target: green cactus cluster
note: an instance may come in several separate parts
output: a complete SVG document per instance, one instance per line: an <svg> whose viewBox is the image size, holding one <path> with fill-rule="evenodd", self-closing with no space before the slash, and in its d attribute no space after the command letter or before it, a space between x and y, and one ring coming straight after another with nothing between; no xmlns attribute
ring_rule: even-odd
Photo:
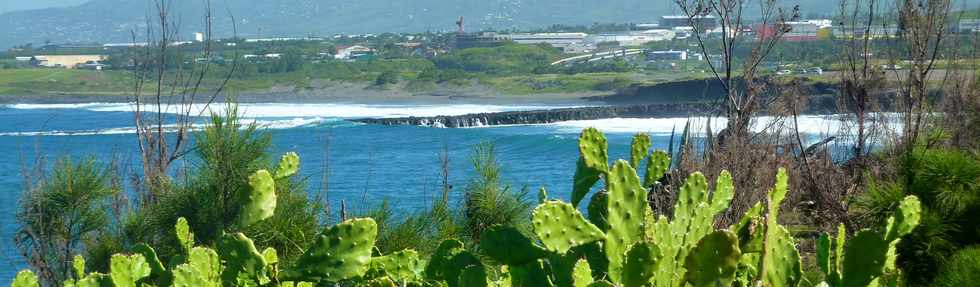
<svg viewBox="0 0 980 287"><path fill-rule="evenodd" d="M283 264L273 248L261 250L244 233L224 233L214 249L197 245L187 221L182 218L175 223L175 234L182 250L169 264L162 264L152 247L139 244L131 254L113 255L109 274L86 273L84 259L76 256L73 279L64 282L64 286L444 286L537 286L583 287L596 286L636 287L641 286L677 287L688 286L798 286L803 278L797 242L778 221L779 207L788 192L788 174L780 169L775 186L764 201L749 209L736 224L724 229L715 229L715 217L727 210L735 192L731 174L722 171L712 186L702 173L692 173L678 190L677 201L670 216L654 213L647 201L648 190L666 174L672 162L668 154L661 151L651 152L650 136L641 134L634 137L630 159L609 163L606 138L597 129L586 129L580 137L580 155L573 183L571 203L549 199L543 188L539 194L540 205L532 212L530 233L510 226L492 226L484 232L476 246L467 246L457 240L444 240L428 259L411 249L379 255L375 245L379 225L371 218L354 218L323 230L312 244L293 264ZM896 282L895 245L919 223L919 199L908 197L882 230L863 230L846 242L843 227L834 241L826 234L817 241L817 263L825 275L824 286L894 286ZM299 158L293 153L284 155L274 174L261 169L247 179L253 190L246 198L240 220L243 227L258 223L275 214L275 180L297 174ZM37 277L30 271L21 271L12 283L12 287L39 287ZM588 197L587 215L581 212L578 205ZM592 192L598 181L605 181L600 191ZM637 171L644 162L642 179Z"/></svg>

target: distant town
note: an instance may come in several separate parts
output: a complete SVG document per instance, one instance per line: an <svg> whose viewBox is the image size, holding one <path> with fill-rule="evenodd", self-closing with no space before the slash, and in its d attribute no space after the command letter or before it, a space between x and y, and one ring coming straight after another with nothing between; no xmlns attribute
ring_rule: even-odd
<svg viewBox="0 0 980 287"><path fill-rule="evenodd" d="M235 71L243 89L265 89L282 82L264 83L254 80L273 74L282 74L294 88L316 89L316 80L369 82L375 86L396 87L412 91L426 91L443 84L466 85L476 83L502 89L509 93L521 93L616 90L632 84L704 77L709 64L720 60L721 55L703 54L698 41L710 46L723 32L715 16L663 16L649 24L595 24L591 26L569 26L559 25L531 31L468 31L464 17L456 18L454 31L404 34L393 33L295 37L209 39L201 32L188 33L168 44L175 48L172 67L210 62L231 71L230 63L236 63ZM835 23L834 18L815 18L783 22L779 28L769 24L747 24L744 29L727 33L741 33L741 38L750 41L774 37L781 28L781 41L764 63L766 72L775 75L819 75L831 70L838 61L833 49L841 40L859 38L886 43L898 33L898 24L877 25L869 29ZM148 46L145 42L128 43L48 43L40 46L20 45L0 54L0 69L64 69L105 71L134 69L138 63L139 49ZM118 92L119 86L99 77L81 77L77 75L64 80L78 82L81 87L59 84L56 90L44 87L49 83L21 84L4 88L0 81L0 93L31 93ZM948 25L951 35L969 35L980 31L980 19L957 19ZM881 58L878 64L887 69L901 69L901 63L888 62ZM206 57L200 54L206 45L213 51ZM584 77L589 78L585 84L574 85ZM522 79L504 78L524 75ZM570 77L582 73L590 76Z"/></svg>

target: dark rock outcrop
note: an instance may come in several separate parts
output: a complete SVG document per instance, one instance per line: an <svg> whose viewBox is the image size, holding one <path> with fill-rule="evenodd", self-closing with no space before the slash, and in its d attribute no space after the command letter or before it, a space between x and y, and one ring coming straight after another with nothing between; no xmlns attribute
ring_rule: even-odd
<svg viewBox="0 0 980 287"><path fill-rule="evenodd" d="M613 106L566 108L546 110L499 112L500 113L483 113L452 116L389 118L361 119L353 121L371 124L388 125L409 125L456 128L502 125L535 124L543 124L566 121L581 120L591 120L613 118L656 118L683 117L712 111L715 105L700 104L664 104Z"/></svg>

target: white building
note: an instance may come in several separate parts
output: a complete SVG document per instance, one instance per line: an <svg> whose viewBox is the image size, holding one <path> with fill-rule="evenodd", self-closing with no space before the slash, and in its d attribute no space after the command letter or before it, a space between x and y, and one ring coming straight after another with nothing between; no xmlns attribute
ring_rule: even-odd
<svg viewBox="0 0 980 287"><path fill-rule="evenodd" d="M639 32L635 32L608 34L590 35L585 42L595 45L606 42L614 42L619 43L620 46L639 46L651 42L672 40L676 35L675 31L667 30L658 29Z"/></svg>
<svg viewBox="0 0 980 287"><path fill-rule="evenodd" d="M195 32L197 33L194 33L194 38L196 42L202 42L205 40L205 36L204 33L199 32Z"/></svg>

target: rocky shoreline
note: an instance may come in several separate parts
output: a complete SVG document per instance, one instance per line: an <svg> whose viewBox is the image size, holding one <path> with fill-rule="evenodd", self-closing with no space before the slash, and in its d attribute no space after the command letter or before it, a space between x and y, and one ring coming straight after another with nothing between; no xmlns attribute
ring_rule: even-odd
<svg viewBox="0 0 980 287"><path fill-rule="evenodd" d="M460 128L507 125L542 124L579 120L590 120L614 118L656 118L683 117L698 114L712 113L716 106L704 103L693 103L689 104L660 104L582 107L524 111L516 111L493 113L482 113L452 116L417 117L356 119L355 122L380 125L408 125L434 127Z"/></svg>

